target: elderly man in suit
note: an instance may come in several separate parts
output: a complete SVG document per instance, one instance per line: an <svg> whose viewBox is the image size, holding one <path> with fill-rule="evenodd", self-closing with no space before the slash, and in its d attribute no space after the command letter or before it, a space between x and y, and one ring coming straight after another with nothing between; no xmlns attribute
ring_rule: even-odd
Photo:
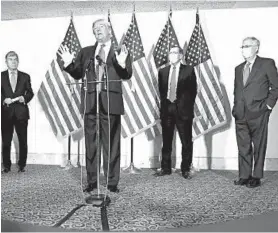
<svg viewBox="0 0 278 233"><path fill-rule="evenodd" d="M245 185L250 188L261 186L261 178L263 178L263 171L267 145L268 127L269 116L276 103L278 96L278 75L274 60L267 58L260 57L257 55L259 50L260 44L259 40L253 37L248 37L243 40L242 49L242 54L245 61L235 68L234 99L234 105L232 110L232 114L235 119L236 129L236 133L239 155L239 179L233 182L236 185Z"/></svg>
<svg viewBox="0 0 278 233"><path fill-rule="evenodd" d="M161 102L160 115L161 120L163 144L162 151L161 171L153 175L156 176L171 175L171 160L172 144L175 126L176 126L182 143L182 151L181 174L186 179L191 179L190 170L192 162L193 151L192 132L192 126L194 115L194 105L197 92L197 85L194 67L182 64L181 61L183 57L183 50L178 47L172 47L169 52L169 58L170 64L171 65L159 70L158 76L159 90Z"/></svg>
<svg viewBox="0 0 278 233"><path fill-rule="evenodd" d="M25 168L26 164L28 148L27 145L27 131L29 115L28 103L30 102L34 95L31 85L31 81L29 75L18 70L19 59L17 53L13 51L9 51L6 56L6 64L8 68L6 71L1 72L1 113L2 117L1 120L2 146L2 153L4 169L3 172L8 173L11 168L11 161L10 157L11 149L11 143L14 131L14 128L17 134L19 142L19 149L18 172L25 172Z"/></svg>
<svg viewBox="0 0 278 233"><path fill-rule="evenodd" d="M74 62L73 59L75 54L71 54L66 46L61 46L60 50L60 55L64 63L65 71L69 73L75 80L84 79L85 74L88 82L98 80L104 80L105 77L109 81L117 81L130 79L132 75L131 59L125 46L122 46L120 50L116 51L111 41L111 28L110 23L103 19L99 19L93 23L92 27L97 43L93 46L82 48ZM99 98L100 116L100 140L103 146L103 167L105 176L108 176L108 189L112 192L119 192L118 185L120 173L120 148L121 126L121 115L124 114L124 107L123 103L121 82L111 82L108 89L110 98L108 106L107 85L102 85ZM85 113L84 125L85 129L86 159L87 178L88 186L83 190L86 192L92 192L97 186L97 159L96 154L97 146L95 141L96 137L96 84L88 84L86 96L86 103L84 103L85 92L82 87L81 97L82 101L81 111ZM111 148L111 156L109 166L109 174L107 174L108 162L108 152ZM102 63L106 63L107 77L106 77L104 68ZM111 133L110 140L111 146L109 148L109 130Z"/></svg>

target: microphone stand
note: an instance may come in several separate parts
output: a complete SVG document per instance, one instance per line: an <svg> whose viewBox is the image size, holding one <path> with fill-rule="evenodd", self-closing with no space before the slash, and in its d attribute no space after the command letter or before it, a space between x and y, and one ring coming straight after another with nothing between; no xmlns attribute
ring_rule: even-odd
<svg viewBox="0 0 278 233"><path fill-rule="evenodd" d="M106 194L101 194L99 184L100 171L99 167L100 155L100 128L99 105L99 97L101 90L101 86L100 84L104 83L107 88L107 92L109 92L109 82L122 82L122 80L108 80L107 64L102 61L103 60L97 59L99 63L104 65L104 76L106 77L104 81L99 80L91 81L87 81L87 74L92 61L95 58L91 58L86 67L84 81L80 82L76 82L66 83L67 86L74 85L83 84L85 92L84 107L86 110L86 101L88 86L88 84L96 84L96 141L97 149L96 153L97 159L97 194L91 194L85 198L85 202L95 207L101 208L101 219L103 230L109 231L109 228L107 216L107 211L106 207L110 204L111 200ZM80 208L87 205L82 203L75 208L61 220L56 224L55 223L54 227L58 227L61 225ZM84 118L86 113L84 110ZM108 108L108 115L110 113ZM107 173L107 178L109 175ZM108 97L108 101L110 101L109 99ZM110 151L109 154L110 157Z"/></svg>

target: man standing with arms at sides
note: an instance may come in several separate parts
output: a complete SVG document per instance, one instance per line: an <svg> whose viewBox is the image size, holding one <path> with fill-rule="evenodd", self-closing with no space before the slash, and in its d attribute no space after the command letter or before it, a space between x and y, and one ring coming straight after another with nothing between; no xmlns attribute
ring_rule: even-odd
<svg viewBox="0 0 278 233"><path fill-rule="evenodd" d="M75 54L71 54L66 46L61 46L60 51L60 55L64 63L64 70L70 74L75 80L84 79L85 74L88 82L99 80L103 80L104 76L104 68L100 61L103 61L107 67L107 77L108 81L115 80L126 80L131 78L132 74L132 70L131 61L125 46L122 46L120 50L115 52L114 47L111 41L111 28L110 23L103 19L99 19L93 23L92 27L97 43L93 46L82 48L74 62L73 59ZM121 128L121 116L124 112L121 82L111 82L109 85L109 90L110 101L109 103L110 111L108 112L107 85L101 85L101 90L99 98L100 120L100 141L103 146L103 166L105 178L108 175L108 189L112 192L119 192L118 185L120 174L120 150ZM87 180L88 185L83 192L90 192L97 188L97 162L96 149L97 151L96 138L96 84L88 84L86 96L86 103L84 103L85 92L82 87L81 100L81 112L84 113L84 109L86 110L84 118L86 157ZM109 129L111 133L110 139L111 145L111 153L109 174L107 174L108 162L109 138ZM109 126L109 118L110 118L110 129ZM109 113L110 117L108 118Z"/></svg>
<svg viewBox="0 0 278 233"><path fill-rule="evenodd" d="M30 102L34 95L31 85L31 81L29 75L18 70L19 59L17 53L10 51L5 57L8 70L1 72L1 118L2 148L2 152L3 162L4 168L3 173L8 173L11 169L11 161L10 157L11 151L11 144L14 130L14 128L17 134L19 142L19 151L18 172L25 172L25 168L26 164L28 149L27 142L27 131L29 115L28 103Z"/></svg>
<svg viewBox="0 0 278 233"><path fill-rule="evenodd" d="M182 143L182 155L181 170L182 176L186 179L191 179L190 170L192 162L193 151L192 132L192 126L194 115L194 105L197 92L197 85L194 67L182 64L181 61L183 57L183 50L178 47L172 47L169 52L169 57L170 65L160 70L159 69L158 78L159 88L161 103L160 116L161 120L163 144L162 152L161 171L153 175L156 176L171 175L171 162L172 144L175 126L176 126Z"/></svg>
<svg viewBox="0 0 278 233"><path fill-rule="evenodd" d="M242 54L245 61L235 68L234 101L234 105L232 110L232 114L235 119L236 129L236 133L239 155L239 180L234 181L234 185L245 185L250 188L257 187L261 185L260 179L263 178L263 171L267 145L268 127L269 117L272 110L276 103L278 96L278 75L274 60L267 58L262 58L257 55L259 50L260 44L259 40L254 37L248 37L243 40L242 49Z"/></svg>

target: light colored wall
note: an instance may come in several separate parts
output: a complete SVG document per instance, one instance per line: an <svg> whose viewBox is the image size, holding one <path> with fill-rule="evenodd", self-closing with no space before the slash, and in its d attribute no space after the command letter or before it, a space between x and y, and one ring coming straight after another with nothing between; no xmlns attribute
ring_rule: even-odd
<svg viewBox="0 0 278 233"><path fill-rule="evenodd" d="M278 20L278 8L257 8L255 9L233 9L205 10L200 12L201 21L205 36L207 40L214 64L220 72L220 79L226 98L226 109L229 114L233 97L234 67L242 62L240 47L242 39L247 36L255 36L261 41L260 56L272 57L278 66L278 35L274 25ZM1 70L5 70L4 56L9 50L14 50L19 54L20 62L19 69L31 75L33 89L36 94L48 67L65 35L69 22L69 17L65 18L53 18L7 21L1 22ZM28 163L53 164L64 165L67 159L67 139L57 139L53 134L36 96L30 103L31 118L29 122L28 140L29 148ZM237 148L234 122L229 115L230 121L225 127L198 139L194 142L194 166L198 168L229 169L237 169ZM167 12L154 12L152 13L137 13L136 15L146 55L148 55L152 45L156 42L167 19ZM134 138L134 162L137 167L159 167L159 156L161 148L161 136L150 142L146 140L146 134L142 133ZM173 11L173 24L181 45L189 41L195 22L195 10ZM276 105L271 115L269 125L269 135L266 164L266 170L278 170L278 141L276 135L278 131L278 109ZM108 17L105 15L86 16L74 17L74 22L82 46L88 46L95 42L91 29L92 22L99 17ZM112 14L111 19L118 41L126 31L131 20L131 13L124 14ZM122 139L122 166L129 165L130 155L130 140ZM181 147L178 135L176 141L176 166L179 167ZM77 142L73 141L71 148L73 164L77 162ZM84 142L81 141L82 162L84 163ZM15 149L13 145L13 161L15 161Z"/></svg>

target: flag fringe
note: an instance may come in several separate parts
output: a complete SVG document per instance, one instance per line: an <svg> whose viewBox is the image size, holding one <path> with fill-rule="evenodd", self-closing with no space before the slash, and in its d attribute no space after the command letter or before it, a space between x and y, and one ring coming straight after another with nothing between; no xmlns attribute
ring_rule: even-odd
<svg viewBox="0 0 278 233"><path fill-rule="evenodd" d="M226 124L227 124L227 120L224 121L216 125L215 126L210 128L198 135L192 138L194 139L192 139L193 141L206 134L213 130L214 130Z"/></svg>

